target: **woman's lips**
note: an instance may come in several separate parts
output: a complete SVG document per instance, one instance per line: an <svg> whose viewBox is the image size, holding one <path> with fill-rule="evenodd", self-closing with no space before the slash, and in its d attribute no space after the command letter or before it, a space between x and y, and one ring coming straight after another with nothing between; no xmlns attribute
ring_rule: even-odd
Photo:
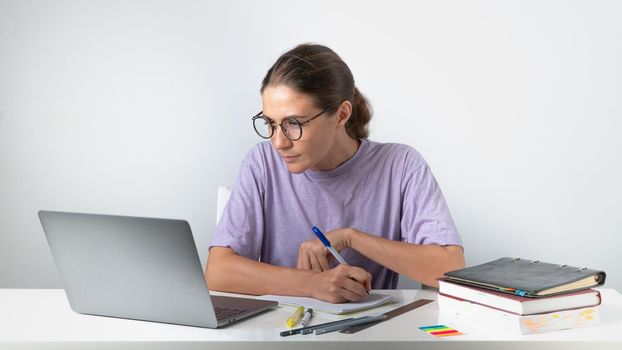
<svg viewBox="0 0 622 350"><path fill-rule="evenodd" d="M288 163L293 162L299 157L299 155L293 156L287 156L283 155L282 157L284 160L284 161Z"/></svg>

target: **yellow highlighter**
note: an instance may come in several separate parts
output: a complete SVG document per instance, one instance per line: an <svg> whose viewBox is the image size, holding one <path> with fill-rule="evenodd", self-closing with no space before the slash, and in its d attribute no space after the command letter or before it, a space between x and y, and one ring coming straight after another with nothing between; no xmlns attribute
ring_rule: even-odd
<svg viewBox="0 0 622 350"><path fill-rule="evenodd" d="M286 321L289 328L295 327L300 321L304 312L304 307L302 306L298 306L300 307L297 307L295 312L289 317L288 317Z"/></svg>

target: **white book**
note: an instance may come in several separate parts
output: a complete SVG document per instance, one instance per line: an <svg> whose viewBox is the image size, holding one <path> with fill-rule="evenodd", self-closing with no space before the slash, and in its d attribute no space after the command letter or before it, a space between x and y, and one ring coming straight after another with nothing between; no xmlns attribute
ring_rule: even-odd
<svg viewBox="0 0 622 350"><path fill-rule="evenodd" d="M439 323L446 324L459 330L464 333L491 332L510 335L522 335L547 332L551 331L584 327L598 324L600 319L599 310L597 306L522 316L481 305L439 294L438 298L439 308Z"/></svg>
<svg viewBox="0 0 622 350"><path fill-rule="evenodd" d="M537 298L520 296L457 283L443 279L439 279L439 293L445 295L499 309L520 315L526 315L543 313L568 309L573 309L594 306L598 306L601 302L600 293L594 289L589 289L568 293Z"/></svg>
<svg viewBox="0 0 622 350"><path fill-rule="evenodd" d="M373 308L382 305L391 301L392 299L390 295L376 294L362 296L357 302L335 303L331 303L308 297L285 296L277 295L262 295L256 299L279 301L279 304L291 306L301 306L312 309L316 312L322 312L336 314L350 313L353 312Z"/></svg>

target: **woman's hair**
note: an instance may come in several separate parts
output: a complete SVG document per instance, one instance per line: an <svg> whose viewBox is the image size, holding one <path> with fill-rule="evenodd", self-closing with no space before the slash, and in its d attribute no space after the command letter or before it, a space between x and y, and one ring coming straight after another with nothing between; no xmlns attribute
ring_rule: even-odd
<svg viewBox="0 0 622 350"><path fill-rule="evenodd" d="M346 131L349 136L355 139L367 138L369 133L368 126L372 112L369 102L355 86L353 76L348 66L335 52L326 46L315 44L302 44L281 55L267 73L262 83L261 92L268 86L285 85L301 93L306 94L312 97L317 107L323 109L328 107L330 111L334 111L346 100L352 103L352 113L346 124Z"/></svg>

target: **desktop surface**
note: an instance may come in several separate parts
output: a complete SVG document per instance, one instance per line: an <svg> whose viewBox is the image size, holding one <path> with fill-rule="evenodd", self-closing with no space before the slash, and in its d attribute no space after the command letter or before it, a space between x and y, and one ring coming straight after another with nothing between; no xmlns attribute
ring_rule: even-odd
<svg viewBox="0 0 622 350"><path fill-rule="evenodd" d="M495 348L501 346L515 348L534 348L534 342L538 342L536 348L598 348L622 348L622 295L613 289L601 288L602 299L600 324L596 326L521 336L508 336L490 332L470 333L457 336L439 338L421 331L419 327L439 324L438 304L433 302L355 334L332 333L320 335L296 335L282 338L278 332L287 329L285 321L292 312L292 307L283 306L220 329L210 329L78 314L71 310L63 289L0 289L0 348L48 348L57 346L77 348L169 348L173 349L190 348L241 348L266 349L282 348L293 349L312 348L321 344L333 348L404 348ZM428 290L377 290L373 293L391 294L395 302L374 309L341 316L315 313L311 325L366 314L380 314L422 298L436 300L437 292ZM231 295L227 293L212 293L223 295Z"/></svg>

